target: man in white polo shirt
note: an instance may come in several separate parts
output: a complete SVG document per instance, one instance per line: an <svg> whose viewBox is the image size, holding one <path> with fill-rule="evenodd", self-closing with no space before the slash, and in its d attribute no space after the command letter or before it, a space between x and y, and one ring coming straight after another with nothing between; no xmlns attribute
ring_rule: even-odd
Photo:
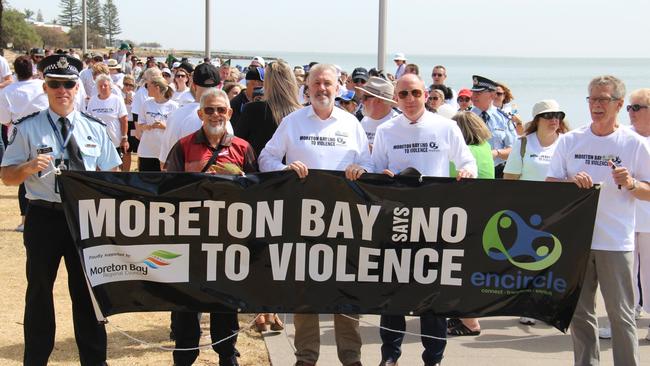
<svg viewBox="0 0 650 366"><path fill-rule="evenodd" d="M458 167L457 179L477 177L477 164L466 143L456 122L425 110L425 105L428 95L423 80L415 74L407 74L398 80L395 90L398 105L403 113L379 126L376 131L372 154L372 160L376 172L392 176L401 172L408 168L414 168L425 176L448 177L450 160ZM425 349L422 358L426 366L438 366L441 362L446 344L447 324L445 317L436 316L425 312L420 318L422 334L438 338L421 337ZM382 366L396 365L401 353L401 345L405 334L381 329L380 333L382 340ZM405 316L381 315L381 327L405 331Z"/></svg>
<svg viewBox="0 0 650 366"><path fill-rule="evenodd" d="M562 135L559 140L551 162L546 181L563 181L572 182L583 188L591 188L594 183L602 182L590 253L580 296L570 327L574 348L575 365L598 365L600 359L595 299L598 285L603 296L612 331L612 348L615 365L639 366L638 343L634 316L633 261L636 200L650 201L650 151L643 138L630 129L618 124L617 116L624 103L625 89L623 82L612 76L600 76L590 81L588 99L592 123Z"/></svg>
<svg viewBox="0 0 650 366"><path fill-rule="evenodd" d="M307 82L311 105L287 115L282 121L274 134L260 154L259 161L260 171L294 170L301 179L307 177L309 169L345 170L348 178L355 179L366 171L372 171L367 137L360 124L353 115L335 107L334 102L339 89L337 70L333 65L319 64L311 68ZM319 358L320 338L318 314L295 314L294 319L295 328L296 366L314 366ZM361 340L358 321L336 313L334 317L334 329L336 336L339 361L346 366L360 366ZM287 165L282 162L285 157Z"/></svg>

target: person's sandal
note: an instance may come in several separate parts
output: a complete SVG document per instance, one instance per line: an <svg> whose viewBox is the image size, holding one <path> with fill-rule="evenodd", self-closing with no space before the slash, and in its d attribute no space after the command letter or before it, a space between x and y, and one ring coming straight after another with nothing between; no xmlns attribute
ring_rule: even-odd
<svg viewBox="0 0 650 366"><path fill-rule="evenodd" d="M259 314L261 315L258 315L253 326L256 331L261 333L267 331L268 329L267 325L266 324L265 317L263 314Z"/></svg>
<svg viewBox="0 0 650 366"><path fill-rule="evenodd" d="M270 328L273 331L280 331L284 330L284 325L280 318L277 314L273 314L273 318Z"/></svg>
<svg viewBox="0 0 650 366"><path fill-rule="evenodd" d="M480 335L481 331L480 329L478 330L472 330L466 326L461 322L452 327L447 330L447 334L453 336L476 336Z"/></svg>

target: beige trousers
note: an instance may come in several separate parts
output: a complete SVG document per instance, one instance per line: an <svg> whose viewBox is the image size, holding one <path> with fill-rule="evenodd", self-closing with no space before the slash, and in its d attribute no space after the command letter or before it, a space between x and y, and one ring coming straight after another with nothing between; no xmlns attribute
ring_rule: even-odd
<svg viewBox="0 0 650 366"><path fill-rule="evenodd" d="M294 342L296 349L295 355L297 360L310 363L316 363L319 357L320 341L319 314L294 314L295 338ZM334 329L338 358L343 365L348 365L360 361L362 343L357 320L350 319L342 315L334 314ZM348 315L353 318L358 319L359 315Z"/></svg>

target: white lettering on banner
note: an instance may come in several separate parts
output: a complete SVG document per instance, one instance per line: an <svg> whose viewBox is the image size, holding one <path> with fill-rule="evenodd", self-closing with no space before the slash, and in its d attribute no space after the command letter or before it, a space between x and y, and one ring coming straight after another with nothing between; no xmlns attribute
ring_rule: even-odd
<svg viewBox="0 0 650 366"><path fill-rule="evenodd" d="M323 218L326 212L325 206L321 201L312 199L302 199L300 234L304 237L318 237L324 235L326 228L326 222ZM348 202L336 201L329 219L329 228L327 231L327 238L337 238L339 234L343 234L343 238L348 239L354 239L354 234L352 224L352 211ZM382 206L376 205L370 206L370 211L365 205L357 204L357 211L362 227L361 240L372 241L372 229Z"/></svg>
<svg viewBox="0 0 650 366"><path fill-rule="evenodd" d="M225 257L223 266L219 266L219 253L223 251L223 243L203 243L201 247L202 251L206 252L206 281L216 281L218 278L217 273L219 268L223 268L226 278L232 281L243 281L248 277L250 269L250 252L248 248L239 244L232 244L227 247L225 251Z"/></svg>
<svg viewBox="0 0 650 366"><path fill-rule="evenodd" d="M439 229L442 240L447 243L459 243L465 238L466 234L468 220L466 211L459 207L451 207L446 209L443 213L441 221L440 216L440 208L436 207L429 207L428 219L424 208L419 207L415 207L411 209L405 207L393 209L393 233L390 239L394 242L405 242L408 240L413 243L421 242L420 235L424 233L424 242L431 243L437 243Z"/></svg>
<svg viewBox="0 0 650 366"><path fill-rule="evenodd" d="M137 200L127 200L117 203L115 199L80 199L78 203L79 217L79 231L81 240L99 237L116 237L116 227L119 227L120 234L127 237L136 237L144 235L153 236L202 236L199 221L207 220L208 235L212 237L218 236L222 210L225 210L228 235L241 239L249 237L255 227L254 238L275 237L283 236L283 200L261 201L256 203L255 215L253 215L253 207L247 203L236 202L227 205L225 201L182 201L176 204L165 202L147 202L148 206ZM364 219L368 222L375 211L371 211ZM273 201L273 210L269 205ZM116 225L119 216L119 223Z"/></svg>
<svg viewBox="0 0 650 366"><path fill-rule="evenodd" d="M339 245L334 248L324 244L312 244L308 251L305 243L269 244L269 251L272 275L274 281L284 281L288 280L305 281L308 274L310 280L320 282L331 280L338 282L357 282L394 283L393 274L398 283L406 283L415 282L421 284L432 284L440 279L440 284L447 286L462 286L462 278L453 277L453 272L460 272L463 264L453 261L464 256L464 249L447 249L439 250L432 248L425 248L413 250L406 248L401 250L401 257L395 248L386 249L363 247L359 247L358 265L351 264L347 254L350 247ZM290 271L290 265L292 258L295 267L294 278L287 278ZM348 264L352 268L358 268L357 273L350 273L346 271ZM430 268L433 263L439 263L436 269ZM413 279L409 278L412 272Z"/></svg>

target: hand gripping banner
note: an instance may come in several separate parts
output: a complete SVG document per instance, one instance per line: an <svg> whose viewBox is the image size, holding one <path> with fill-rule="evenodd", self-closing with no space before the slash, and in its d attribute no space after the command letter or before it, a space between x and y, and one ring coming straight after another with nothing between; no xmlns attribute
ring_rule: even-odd
<svg viewBox="0 0 650 366"><path fill-rule="evenodd" d="M120 173L67 171L60 177L65 213L90 285L103 315L131 312L176 310L209 312L231 310L244 312L385 314L417 315L428 311L451 317L524 316L540 319L566 332L578 299L592 237L599 189L578 189L574 184L496 180L396 177L366 174L357 182L346 180L342 172L311 170L303 181L292 172L262 173L239 178L190 173Z"/></svg>

